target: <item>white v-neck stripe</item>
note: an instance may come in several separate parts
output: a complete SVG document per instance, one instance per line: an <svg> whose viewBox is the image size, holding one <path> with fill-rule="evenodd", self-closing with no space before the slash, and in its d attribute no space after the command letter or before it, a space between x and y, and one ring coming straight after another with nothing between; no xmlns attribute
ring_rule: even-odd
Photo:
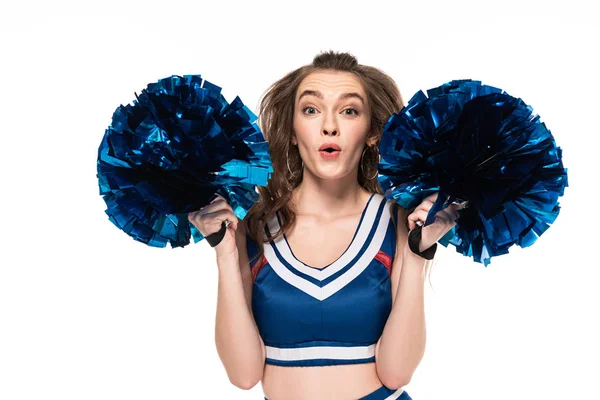
<svg viewBox="0 0 600 400"><path fill-rule="evenodd" d="M375 257L382 245L386 235L390 216L390 211L387 202L384 207L375 232L367 248L356 262L345 272L322 287L318 286L304 278L294 273L281 262L272 246L272 241L264 244L264 252L268 262L272 269L278 276L291 285L310 295L320 301L324 300L339 291L362 273L368 266ZM355 241L358 243L364 244L364 241ZM315 270L313 271L322 272L327 271L329 268L323 271ZM372 218L371 223L366 225L372 226Z"/></svg>
<svg viewBox="0 0 600 400"><path fill-rule="evenodd" d="M360 250L364 245L371 230L380 206L385 197L379 194L375 194L368 205L359 229L349 248L342 256L324 269L321 270L307 266L294 257L288 243L282 235L274 241L274 245L285 261L298 271L320 281L324 280L343 269L352 260L357 256ZM278 231L280 227L276 216L269 223L269 231L274 232Z"/></svg>

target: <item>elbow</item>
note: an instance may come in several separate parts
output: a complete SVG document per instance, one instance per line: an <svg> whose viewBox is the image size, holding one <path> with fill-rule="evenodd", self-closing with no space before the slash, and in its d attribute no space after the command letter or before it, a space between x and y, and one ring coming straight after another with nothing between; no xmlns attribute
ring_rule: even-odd
<svg viewBox="0 0 600 400"><path fill-rule="evenodd" d="M397 377L392 377L388 379L384 380L382 380L382 384L388 388L389 389L396 390L406 386L410 382L411 378L410 376L399 376Z"/></svg>
<svg viewBox="0 0 600 400"><path fill-rule="evenodd" d="M243 390L249 390L253 388L260 382L260 377L259 379L253 378L244 379L238 378L234 378L230 377L229 379L232 384L237 387Z"/></svg>
<svg viewBox="0 0 600 400"><path fill-rule="evenodd" d="M262 368L258 368L254 369L246 369L238 370L234 373L228 373L228 377L230 382L235 386L243 390L249 390L253 388L261 381L262 377Z"/></svg>
<svg viewBox="0 0 600 400"><path fill-rule="evenodd" d="M262 374L263 368L261 366L256 368L240 370L236 371L237 373L228 374L229 379L232 384L237 387L243 390L249 390L255 387L262 379Z"/></svg>
<svg viewBox="0 0 600 400"><path fill-rule="evenodd" d="M379 373L379 377L382 384L389 389L396 390L408 385L412 378L412 374L402 373L399 370L398 372L385 374L386 373Z"/></svg>

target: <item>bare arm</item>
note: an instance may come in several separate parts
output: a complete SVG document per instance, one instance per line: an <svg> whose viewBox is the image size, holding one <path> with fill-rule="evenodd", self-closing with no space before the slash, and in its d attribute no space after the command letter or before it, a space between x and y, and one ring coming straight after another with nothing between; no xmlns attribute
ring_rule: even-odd
<svg viewBox="0 0 600 400"><path fill-rule="evenodd" d="M424 303L424 285L426 273L432 262L413 253L408 246L408 229L416 229L418 221L425 222L429 212L438 196L437 191L423 200L406 218L409 228L402 223L397 223L397 249L392 268L392 308L380 339L376 347L376 356L377 372L383 384L391 388L398 388L407 385L423 357L426 343L426 333ZM419 251L429 248L441 238L455 225L459 215L458 210L467 206L463 204L452 204L443 210L438 211L432 224L422 228L422 235L419 244ZM397 287L395 294L393 287Z"/></svg>
<svg viewBox="0 0 600 400"><path fill-rule="evenodd" d="M397 247L392 269L392 308L380 339L376 347L376 365L379 378L386 387L396 389L407 385L423 357L426 343L426 332L424 306L424 288L426 265L430 262L411 252L407 244L408 231L401 221L397 225Z"/></svg>
<svg viewBox="0 0 600 400"><path fill-rule="evenodd" d="M251 303L253 282L247 254L244 222L240 220L235 234L236 238L237 248L234 252L227 254L221 254L217 251L218 277L218 292L215 331L215 341L218 354L230 380L237 387L248 390L255 386L262 378L265 360L265 348L252 313Z"/></svg>

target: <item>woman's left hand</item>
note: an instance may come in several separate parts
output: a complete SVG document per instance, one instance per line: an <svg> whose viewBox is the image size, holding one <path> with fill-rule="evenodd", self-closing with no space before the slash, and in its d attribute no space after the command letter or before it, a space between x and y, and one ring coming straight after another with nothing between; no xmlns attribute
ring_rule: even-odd
<svg viewBox="0 0 600 400"><path fill-rule="evenodd" d="M436 214L434 222L429 225L422 228L421 239L419 246L420 251L426 250L434 244L456 225L455 220L459 218L458 210L465 207L465 204L452 204L447 207ZM437 198L438 191L423 200L408 217L409 230L411 230L417 227L416 221L424 223L430 210Z"/></svg>

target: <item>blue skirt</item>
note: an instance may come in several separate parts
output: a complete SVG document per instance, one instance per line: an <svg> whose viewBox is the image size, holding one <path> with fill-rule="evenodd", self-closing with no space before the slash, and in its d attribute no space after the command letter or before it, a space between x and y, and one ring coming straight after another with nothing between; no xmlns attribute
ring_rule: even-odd
<svg viewBox="0 0 600 400"><path fill-rule="evenodd" d="M401 388L396 390L388 388L382 385L380 388L368 395L363 397L358 400L412 400L408 393Z"/></svg>
<svg viewBox="0 0 600 400"><path fill-rule="evenodd" d="M401 388L396 390L388 388L382 385L380 388L369 394L359 399L360 400L412 400L408 393ZM268 400L266 397L263 399Z"/></svg>

